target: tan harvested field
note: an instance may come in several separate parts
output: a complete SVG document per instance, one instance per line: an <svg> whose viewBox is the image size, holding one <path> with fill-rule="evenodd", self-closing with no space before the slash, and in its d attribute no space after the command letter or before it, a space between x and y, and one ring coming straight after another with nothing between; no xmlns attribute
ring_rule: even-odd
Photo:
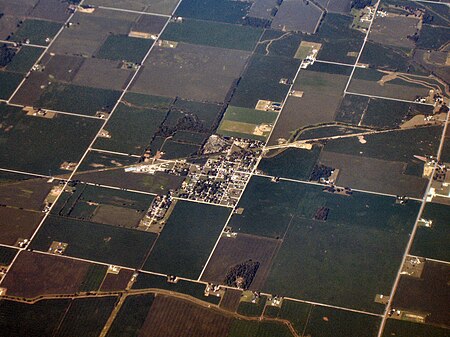
<svg viewBox="0 0 450 337"><path fill-rule="evenodd" d="M155 299L144 323L140 331L139 337L177 337L181 336L186 337L227 337L232 322L232 318L224 316L216 312L183 300L169 297L162 295L156 295Z"/></svg>
<svg viewBox="0 0 450 337"><path fill-rule="evenodd" d="M250 260L260 263L257 273L250 286L250 289L260 290L264 283L270 268L274 255L282 241L278 240L239 233L236 238L232 238L222 237L213 254L202 277L202 280L220 284L224 283L227 272L234 266L240 263Z"/></svg>
<svg viewBox="0 0 450 337"><path fill-rule="evenodd" d="M395 161L390 161L367 157L344 154L326 151L322 151L319 160L320 164L339 169L337 181L337 186L348 186L352 188L396 195L406 195L412 197L421 197L427 184L427 180L417 176L403 174L406 168L406 163Z"/></svg>
<svg viewBox="0 0 450 337"><path fill-rule="evenodd" d="M11 245L14 245L19 238L27 239L30 238L36 228L43 217L43 212L28 211L14 208L0 207L0 243Z"/></svg>
<svg viewBox="0 0 450 337"><path fill-rule="evenodd" d="M107 274L101 286L100 290L103 291L116 291L123 290L125 289L133 274L133 270L121 269L119 273L117 274L107 273Z"/></svg>
<svg viewBox="0 0 450 337"><path fill-rule="evenodd" d="M7 295L22 297L31 298L46 294L71 294L77 292L86 275L90 264L85 262L48 255L40 254L26 251L22 251L18 257L5 278L2 283L2 287L7 288Z"/></svg>
<svg viewBox="0 0 450 337"><path fill-rule="evenodd" d="M333 74L315 71L310 71L306 70L301 72L292 90L303 91L303 97L289 96L269 141L270 145L277 144L278 139L282 138L288 139L294 130L310 125L314 125L319 123L330 122L334 120L335 113L343 97L345 86L349 76L338 74Z"/></svg>
<svg viewBox="0 0 450 337"><path fill-rule="evenodd" d="M428 96L429 92L429 88L418 86L404 85L388 83L381 85L378 82L374 81L353 78L349 86L348 91L356 93L370 95L392 98L407 100L411 101L415 100L416 96L420 96L424 97Z"/></svg>

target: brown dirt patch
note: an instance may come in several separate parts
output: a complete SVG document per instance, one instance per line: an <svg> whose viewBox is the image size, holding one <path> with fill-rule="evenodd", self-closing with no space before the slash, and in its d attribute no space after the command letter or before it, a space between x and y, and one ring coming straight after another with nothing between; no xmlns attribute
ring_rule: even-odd
<svg viewBox="0 0 450 337"><path fill-rule="evenodd" d="M154 301L150 311L140 331L140 337L148 336L157 337L176 337L180 336L187 337L227 337L232 321L233 320L218 313L183 300L157 295Z"/></svg>
<svg viewBox="0 0 450 337"><path fill-rule="evenodd" d="M77 292L86 275L90 263L48 255L40 254L26 251L22 251L6 276L2 283L2 287L7 288L7 295L33 298L45 294L69 294Z"/></svg>
<svg viewBox="0 0 450 337"><path fill-rule="evenodd" d="M14 245L19 238L27 239L30 238L36 228L43 217L43 213L39 212L29 211L14 208L0 207L0 243L11 245Z"/></svg>

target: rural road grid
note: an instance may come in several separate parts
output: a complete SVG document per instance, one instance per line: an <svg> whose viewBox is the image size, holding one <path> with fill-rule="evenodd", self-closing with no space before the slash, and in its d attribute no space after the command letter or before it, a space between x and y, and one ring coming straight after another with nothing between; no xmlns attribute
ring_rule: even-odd
<svg viewBox="0 0 450 337"><path fill-rule="evenodd" d="M302 184L313 185L324 187L328 185L326 185L312 181L307 181L289 178L271 176L271 175L256 173L255 176L258 176L272 179L274 178L278 178L281 180L293 182ZM390 194L372 191L351 188L352 191L360 192L362 193L371 194L390 197L396 198L398 196L396 195ZM408 197L408 199L418 201L423 201L421 200L423 199L419 198Z"/></svg>
<svg viewBox="0 0 450 337"><path fill-rule="evenodd" d="M344 90L344 93L346 93L351 81L356 68L357 68L358 64L369 35L372 25L376 16L376 14L378 7L380 3L380 0L378 0L376 4L374 6L374 14L371 20L365 36L360 50L356 59L348 80Z"/></svg>
<svg viewBox="0 0 450 337"><path fill-rule="evenodd" d="M39 63L49 49L53 44L54 42L58 37L70 21L75 14L76 12L75 10L68 18L64 23L56 34L50 42L44 49L42 53L36 61L31 69L29 70L15 90L11 95L7 101L7 103L9 103L22 86L25 81L26 81L35 65L39 64ZM83 4L84 0L80 0L79 6Z"/></svg>
<svg viewBox="0 0 450 337"><path fill-rule="evenodd" d="M48 212L46 212L43 218L30 238L29 242L31 242L34 238L51 212L51 210L57 202L70 181L73 177L95 142L100 135L104 127L115 111L136 77L141 69L143 64L156 44L160 36L167 26L170 20L167 20L160 33L143 58L140 64L116 102L107 118L105 118L102 125L99 129L96 135L82 156L80 160L66 181L63 188L56 198L54 203L51 206ZM35 65L38 64L50 47L70 21L77 11L75 10L69 17L41 55L35 63ZM31 71L31 69L13 93L10 97L8 101L10 101L21 87ZM5 277L17 258L19 254L16 254L13 260L6 270ZM180 0L174 10L172 14L174 14L182 0ZM84 0L79 3L82 5Z"/></svg>
<svg viewBox="0 0 450 337"><path fill-rule="evenodd" d="M447 117L445 125L442 134L437 155L438 160L436 162L434 166L428 182L426 190L423 197L421 205L413 228L400 265L397 274L396 278L392 287L388 302L386 306L384 315L379 330L378 337L382 337L384 329L388 316L389 312L392 308L392 304L401 276L402 268L411 249L417 229L419 226L419 221L426 204L426 200L430 190L433 180L434 175L441 155L444 143L449 120L450 112L447 112Z"/></svg>

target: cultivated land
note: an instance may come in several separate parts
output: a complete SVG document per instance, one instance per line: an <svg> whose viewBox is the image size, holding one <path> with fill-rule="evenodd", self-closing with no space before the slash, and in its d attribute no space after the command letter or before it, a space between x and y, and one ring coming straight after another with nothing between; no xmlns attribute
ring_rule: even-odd
<svg viewBox="0 0 450 337"><path fill-rule="evenodd" d="M450 329L448 317L448 188L449 178L448 106L450 6L446 3L402 0L361 1L339 0L254 0L247 2L228 0L16 0L0 0L0 281L0 327L2 336L117 336L330 337L448 337Z"/></svg>

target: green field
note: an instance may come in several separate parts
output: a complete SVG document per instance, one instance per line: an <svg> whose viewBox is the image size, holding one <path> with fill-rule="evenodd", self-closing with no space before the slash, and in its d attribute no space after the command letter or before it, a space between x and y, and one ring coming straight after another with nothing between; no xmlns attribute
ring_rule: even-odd
<svg viewBox="0 0 450 337"><path fill-rule="evenodd" d="M321 150L321 146L313 146L312 150L289 148L278 154L272 157L272 155L269 151L270 158L263 158L259 164L258 169L263 171L265 174L280 177L303 180L308 180L315 164L319 157Z"/></svg>
<svg viewBox="0 0 450 337"><path fill-rule="evenodd" d="M12 127L6 132L6 128L0 129L0 143L4 149L0 161L0 167L44 174L68 173L60 169L60 166L64 161L77 163L97 132L101 124L99 120L57 114L51 119L32 116L28 116L17 107L8 106L0 104L0 123Z"/></svg>
<svg viewBox="0 0 450 337"><path fill-rule="evenodd" d="M58 217L51 215L47 219L43 226L38 233L32 243L33 249L47 251L53 241L59 241L68 243L68 247L65 252L66 255L114 264L138 268L141 264L147 252L156 238L155 234L106 225L98 224L66 218Z"/></svg>
<svg viewBox="0 0 450 337"><path fill-rule="evenodd" d="M40 336L52 336L57 328L65 312L71 301L67 299L58 299L56 300L42 300L32 305L28 304L4 300L0 300L0 327L2 336L7 337Z"/></svg>
<svg viewBox="0 0 450 337"><path fill-rule="evenodd" d="M1 246L0 247L0 265L3 266L7 266L11 263L18 252L18 250L12 248Z"/></svg>
<svg viewBox="0 0 450 337"><path fill-rule="evenodd" d="M393 336L400 337L446 337L450 336L450 332L448 328L435 327L435 326L417 323L392 319L388 319L388 320L384 329L383 337L389 337Z"/></svg>
<svg viewBox="0 0 450 337"><path fill-rule="evenodd" d="M237 207L245 209L241 215L233 215L230 222L230 226L235 230L245 233L278 238L283 236L297 206L297 199L299 184L292 182L288 182L272 183L269 179L257 176L253 176L248 185Z"/></svg>
<svg viewBox="0 0 450 337"><path fill-rule="evenodd" d="M176 16L186 17L203 20L207 20L231 23L242 23L244 17L252 4L238 1L222 0L207 1L201 0L186 0L181 2L175 13Z"/></svg>
<svg viewBox="0 0 450 337"><path fill-rule="evenodd" d="M198 153L200 149L199 145L184 143L177 142L170 140L164 141L164 146L159 150L163 152L162 158L168 160L181 158L185 158Z"/></svg>
<svg viewBox="0 0 450 337"><path fill-rule="evenodd" d="M79 291L83 292L96 291L100 288L102 282L106 274L108 267L104 265L101 265L91 264L88 269L87 273L80 287Z"/></svg>
<svg viewBox="0 0 450 337"><path fill-rule="evenodd" d="M190 278L197 278L208 258L209 254L217 239L231 211L227 208L185 201L179 201L173 211L144 266L145 271L146 270Z"/></svg>
<svg viewBox="0 0 450 337"><path fill-rule="evenodd" d="M436 155L442 131L441 126L431 126L411 129L364 136L366 143L360 143L357 137L344 138L328 141L324 148L327 151L342 153L393 161L411 162L414 158L414 155Z"/></svg>
<svg viewBox="0 0 450 337"><path fill-rule="evenodd" d="M232 323L230 331L227 336L228 337L288 337L293 337L286 325L280 323L266 322L236 320Z"/></svg>
<svg viewBox="0 0 450 337"><path fill-rule="evenodd" d="M0 99L7 100L10 98L10 97L14 92L22 80L23 79L23 75L19 73L10 72L6 71L0 71L0 83L3 83L0 87Z"/></svg>
<svg viewBox="0 0 450 337"><path fill-rule="evenodd" d="M284 239L282 245L276 257L263 290L269 293L378 312L382 311L383 307L373 302L374 296L378 293L384 294L389 293L408 238L408 234L412 227L418 210L418 203L411 201L405 205L396 205L394 198L354 192L352 196L342 196L322 192L321 186L281 181L273 184L268 178L253 177L237 207L245 209L241 215L233 215L230 225L234 230L246 233ZM329 209L327 221L313 220L316 212L321 206ZM383 214L383 221L379 219L379 214Z"/></svg>
<svg viewBox="0 0 450 337"><path fill-rule="evenodd" d="M264 111L232 106L228 106L228 107L216 133L226 136L231 136L265 141L270 133L271 128L277 117L277 113L272 111ZM255 130L260 126L267 126L267 128L262 129L261 132Z"/></svg>
<svg viewBox="0 0 450 337"><path fill-rule="evenodd" d="M422 213L421 217L427 220L432 220L432 228L423 227L419 227L415 236L413 245L411 249L411 254L435 259L445 261L450 261L450 248L448 244L450 237L450 233L448 225L450 222L450 206L434 203L427 203L423 213Z"/></svg>
<svg viewBox="0 0 450 337"><path fill-rule="evenodd" d="M93 116L98 110L110 112L119 98L121 93L118 91L80 86L69 84L57 83L53 82L45 88L45 90L36 103L36 107L45 108L47 109Z"/></svg>
<svg viewBox="0 0 450 337"><path fill-rule="evenodd" d="M57 337L76 336L96 337L99 335L107 321L117 299L116 297L100 297L98 298L85 298L73 300L55 336Z"/></svg>
<svg viewBox="0 0 450 337"><path fill-rule="evenodd" d="M256 303L241 301L237 309L237 313L245 316L254 317L260 317L263 313L265 306L267 298L266 296L260 296L260 297L257 303Z"/></svg>
<svg viewBox="0 0 450 337"><path fill-rule="evenodd" d="M403 102L399 101L352 95L346 95L342 101L335 118L337 121L354 124L359 124L376 128L398 128L406 121L417 115L430 116L433 112L433 106Z"/></svg>
<svg viewBox="0 0 450 337"><path fill-rule="evenodd" d="M19 51L14 57L12 61L7 65L6 70L12 72L16 72L25 74L30 70L36 61L43 52L43 48L38 48L22 46Z"/></svg>
<svg viewBox="0 0 450 337"><path fill-rule="evenodd" d="M137 63L143 62L142 61L147 52L153 44L153 40L149 39L145 39L129 37L126 35L109 35L108 37L96 55L97 59L98 58L113 60L125 61Z"/></svg>
<svg viewBox="0 0 450 337"><path fill-rule="evenodd" d="M266 307L266 310L264 316L269 317L276 317L281 319L285 319L290 321L297 333L302 334L305 328L305 326L308 320L308 317L312 309L311 305L306 303L296 302L288 300L284 300L280 309L273 307ZM273 312L273 315L268 313Z"/></svg>
<svg viewBox="0 0 450 337"><path fill-rule="evenodd" d="M417 43L417 47L424 49L434 49L436 50L448 42L448 38L449 30L448 26L446 27L441 27L426 25L424 25L420 33L419 39Z"/></svg>
<svg viewBox="0 0 450 337"><path fill-rule="evenodd" d="M353 20L352 16L343 15L334 13L327 13L317 32L316 37L321 39L322 47L319 52L318 59L331 61L348 63L353 64L356 59L356 55L349 55L348 53L359 53L364 38L364 34L356 30L350 28Z"/></svg>
<svg viewBox="0 0 450 337"><path fill-rule="evenodd" d="M109 337L131 337L138 336L140 329L144 323L154 299L154 294L149 294L147 295L143 295L129 296L125 301L106 336Z"/></svg>
<svg viewBox="0 0 450 337"><path fill-rule="evenodd" d="M376 337L377 335L381 318L372 316L324 307L318 306L313 306L305 331L305 336L323 337L327 337L331 336L336 337Z"/></svg>
<svg viewBox="0 0 450 337"><path fill-rule="evenodd" d="M150 143L155 133L166 116L166 112L157 110L137 107L131 107L124 104L120 104L104 128L110 136L110 138L102 137L98 137L93 147L101 149L138 155L142 155Z"/></svg>
<svg viewBox="0 0 450 337"><path fill-rule="evenodd" d="M202 21L185 19L182 23L173 22L169 23L161 37L164 40L183 42L187 43L204 45L222 48L235 49L251 51L253 50L259 38L262 33L262 29L254 28L247 26L233 25L220 23L209 21Z"/></svg>
<svg viewBox="0 0 450 337"><path fill-rule="evenodd" d="M62 25L63 24L50 21L39 20L31 19L26 19L15 34L12 36L12 40L20 42L27 40L32 44L42 45L44 46L48 45L50 41L46 41L47 38L52 39L57 34Z"/></svg>
<svg viewBox="0 0 450 337"><path fill-rule="evenodd" d="M256 53L252 58L250 63L239 83L237 90L233 96L231 105L249 108L254 108L259 100L267 100L277 102L283 102L289 89L289 85L279 83L282 78L292 81L300 64L300 60L269 56L263 56Z"/></svg>
<svg viewBox="0 0 450 337"><path fill-rule="evenodd" d="M383 311L383 307L373 302L374 295L389 293L405 246L419 206L417 202L411 202L402 206L395 204L394 198L358 193L346 197L322 192L320 186L299 184L296 189L296 208L291 208L290 212L295 215L291 221L281 248L276 258L265 287L265 291L288 296L377 312ZM313 220L314 214L321 206L329 209L327 221ZM379 219L379 214L383 214L383 221ZM294 284L293 279L297 280Z"/></svg>
<svg viewBox="0 0 450 337"><path fill-rule="evenodd" d="M379 69L392 71L423 74L428 75L426 71L422 70L418 65L413 62L411 50L403 49L399 47L389 46L385 46L372 41L368 41L365 46L359 62L365 64L369 64L371 67Z"/></svg>
<svg viewBox="0 0 450 337"><path fill-rule="evenodd" d="M256 52L268 56L278 56L282 57L293 58L302 40L307 40L313 42L319 41L319 39L309 35L304 35L291 32L288 34L285 32L270 29L266 29L264 32L256 49Z"/></svg>

